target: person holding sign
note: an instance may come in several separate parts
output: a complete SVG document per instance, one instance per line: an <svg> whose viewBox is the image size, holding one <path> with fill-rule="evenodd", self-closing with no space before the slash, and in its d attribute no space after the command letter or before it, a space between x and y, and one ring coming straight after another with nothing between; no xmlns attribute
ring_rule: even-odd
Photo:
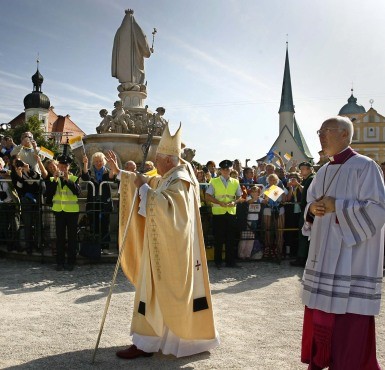
<svg viewBox="0 0 385 370"><path fill-rule="evenodd" d="M265 236L265 241L264 258L276 258L280 260L282 255L283 239L283 231L285 224L285 210L282 203L285 202L286 198L287 190L284 190L278 186L279 180L278 176L275 174L270 174L266 179L268 184L264 193L264 198L263 202L265 206L263 213L263 221Z"/></svg>

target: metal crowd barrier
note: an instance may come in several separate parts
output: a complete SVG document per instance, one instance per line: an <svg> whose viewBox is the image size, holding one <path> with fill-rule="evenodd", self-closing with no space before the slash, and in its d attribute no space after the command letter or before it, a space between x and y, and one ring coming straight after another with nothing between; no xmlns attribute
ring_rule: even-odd
<svg viewBox="0 0 385 370"><path fill-rule="evenodd" d="M18 199L8 203L0 202L0 248L17 253L27 253L41 256L43 262L46 256L52 256L56 254L56 236L55 217L51 207L45 204L44 199L44 194L40 191L38 198L35 203L25 204L23 200ZM79 249L82 242L92 242L95 248L101 248L108 245L111 252L117 254L118 250L118 196L117 192L118 184L113 182L106 181L101 183L99 187L99 197L95 198L95 188L93 183L80 180L82 191L78 199L80 208L77 237L79 242ZM102 240L101 234L93 231L88 219L91 213L98 213L97 209L102 207L101 197L104 186L110 186L113 208L109 213L110 221L110 236L108 241ZM95 207L90 211L86 211L87 199L87 188L89 184L92 189L92 199L100 199L94 202ZM6 182L13 187L10 179L0 179L0 183ZM42 184L44 180L30 180ZM98 220L100 231L102 219ZM39 189L43 189L40 184Z"/></svg>

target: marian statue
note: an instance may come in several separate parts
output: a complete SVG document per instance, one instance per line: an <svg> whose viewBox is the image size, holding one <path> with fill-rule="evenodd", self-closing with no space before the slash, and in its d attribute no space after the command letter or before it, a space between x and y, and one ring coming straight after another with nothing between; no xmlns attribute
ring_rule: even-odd
<svg viewBox="0 0 385 370"><path fill-rule="evenodd" d="M120 27L117 31L114 40L112 55L112 64L111 66L112 76L117 78L121 84L121 90L139 90L145 81L144 58L149 58L152 51L149 46L145 35L133 16L133 10L128 9Z"/></svg>

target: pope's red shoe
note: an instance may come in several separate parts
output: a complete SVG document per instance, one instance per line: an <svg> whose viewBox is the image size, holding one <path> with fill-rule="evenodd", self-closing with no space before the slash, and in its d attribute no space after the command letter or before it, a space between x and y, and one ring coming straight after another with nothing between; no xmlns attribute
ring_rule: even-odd
<svg viewBox="0 0 385 370"><path fill-rule="evenodd" d="M131 346L124 350L123 350L116 352L116 355L121 358L126 359L134 359L140 357L149 357L153 356L153 353L151 353L145 352L139 349L134 345L131 345Z"/></svg>

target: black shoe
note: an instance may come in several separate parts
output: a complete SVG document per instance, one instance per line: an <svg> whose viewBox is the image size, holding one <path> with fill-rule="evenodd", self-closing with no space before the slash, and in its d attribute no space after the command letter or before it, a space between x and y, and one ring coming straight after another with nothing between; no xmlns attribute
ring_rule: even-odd
<svg viewBox="0 0 385 370"><path fill-rule="evenodd" d="M301 259L297 259L295 260L290 262L290 265L296 267L305 267L306 263L306 260Z"/></svg>
<svg viewBox="0 0 385 370"><path fill-rule="evenodd" d="M222 264L220 263L215 263L217 269L220 270L222 269Z"/></svg>
<svg viewBox="0 0 385 370"><path fill-rule="evenodd" d="M69 265L65 266L65 270L69 271L73 271L74 269L74 265L72 264L67 264Z"/></svg>
<svg viewBox="0 0 385 370"><path fill-rule="evenodd" d="M58 264L56 267L56 271L63 271L64 269L64 265L62 264Z"/></svg>

